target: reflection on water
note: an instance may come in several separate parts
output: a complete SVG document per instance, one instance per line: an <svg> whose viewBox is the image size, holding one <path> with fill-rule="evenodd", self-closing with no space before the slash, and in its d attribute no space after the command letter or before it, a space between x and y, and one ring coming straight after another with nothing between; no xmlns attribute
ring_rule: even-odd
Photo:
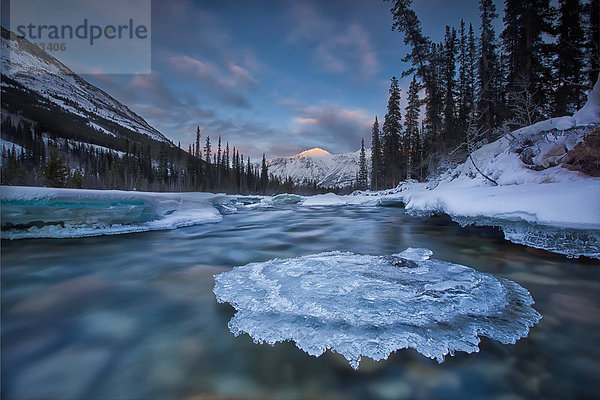
<svg viewBox="0 0 600 400"><path fill-rule="evenodd" d="M443 217L427 219L408 216L400 208L304 208L291 205L252 210L226 216L222 222L169 231L78 239L2 241L2 399L102 398L121 399L154 398L368 398L570 398L599 395L600 358L600 270L597 261L573 260L505 242L500 231L486 228L462 228ZM279 257L292 257L332 250L371 254L395 254L409 246L431 248L435 258L462 264L512 280L527 288L536 301L535 307L544 317L527 338L508 346L483 338L480 353L450 357L441 365L408 349L395 353L385 362L362 361L360 370L355 373L341 356L328 352L319 358L310 357L290 343L256 346L246 334L235 339L226 326L234 311L229 305L217 304L212 291L213 275L234 266Z"/></svg>

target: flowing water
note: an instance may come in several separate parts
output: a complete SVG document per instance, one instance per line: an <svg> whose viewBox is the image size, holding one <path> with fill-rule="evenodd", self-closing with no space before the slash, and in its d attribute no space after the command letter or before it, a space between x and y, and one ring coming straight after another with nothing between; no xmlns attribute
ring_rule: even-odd
<svg viewBox="0 0 600 400"><path fill-rule="evenodd" d="M63 399L234 398L313 399L490 398L596 398L600 393L600 269L597 261L568 258L506 242L500 231L490 228L462 228L445 217L413 217L400 208L372 207L303 207L294 205L256 208L225 216L221 222L169 230L87 238L2 240L2 399ZM400 350L381 362L364 359L357 372L339 355L328 351L319 358L311 357L288 342L271 346L254 344L248 335L234 337L226 326L235 309L215 301L213 275L247 263L337 250L376 255L397 253L410 246L432 249L435 257L513 280L529 290L543 319L513 346L482 338L480 353L458 353L441 364L410 350Z"/></svg>

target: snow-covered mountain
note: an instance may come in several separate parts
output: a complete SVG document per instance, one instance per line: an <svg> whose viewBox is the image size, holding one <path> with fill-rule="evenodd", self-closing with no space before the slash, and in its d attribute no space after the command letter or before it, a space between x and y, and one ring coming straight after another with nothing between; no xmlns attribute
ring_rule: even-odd
<svg viewBox="0 0 600 400"><path fill-rule="evenodd" d="M144 135L156 141L172 144L164 135L150 125L141 117L102 90L92 85L76 74L58 60L32 43L2 28L1 48L2 96L8 99L2 102L4 109L7 104L17 104L33 108L32 113L42 110L58 109L71 115L85 120L97 135L106 135L135 141L139 141L138 135Z"/></svg>
<svg viewBox="0 0 600 400"><path fill-rule="evenodd" d="M314 148L289 157L285 157L277 158L268 162L269 172L283 179L291 177L295 183L301 183L306 180L315 180L320 186L327 187L341 187L348 186L355 182L359 167L360 150L352 153L338 154L334 155L320 148ZM367 167L369 170L370 164L370 149L366 150Z"/></svg>

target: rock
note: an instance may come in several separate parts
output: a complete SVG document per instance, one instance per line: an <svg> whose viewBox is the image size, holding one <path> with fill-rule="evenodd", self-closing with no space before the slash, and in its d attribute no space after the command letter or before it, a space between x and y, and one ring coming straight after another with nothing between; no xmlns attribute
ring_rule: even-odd
<svg viewBox="0 0 600 400"><path fill-rule="evenodd" d="M81 301L89 296L95 295L100 291L106 289L110 285L105 281L96 277L80 277L71 279L52 285L38 293L34 294L19 302L9 310L10 313L23 314L33 314L52 311L64 306L80 304Z"/></svg>
<svg viewBox="0 0 600 400"><path fill-rule="evenodd" d="M106 364L110 357L109 351L101 348L89 348L78 346L72 346L61 350L37 362L25 370L18 376L7 397L23 399L80 399L85 398L85 391L94 381Z"/></svg>

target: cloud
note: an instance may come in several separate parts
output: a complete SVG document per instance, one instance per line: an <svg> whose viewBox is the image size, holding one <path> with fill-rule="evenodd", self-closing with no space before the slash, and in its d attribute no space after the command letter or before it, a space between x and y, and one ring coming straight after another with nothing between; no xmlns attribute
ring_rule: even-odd
<svg viewBox="0 0 600 400"><path fill-rule="evenodd" d="M291 121L292 141L300 146L300 150L313 147L335 148L341 151L356 151L360 145L361 138L368 137L373 118L369 113L362 109L345 108L338 105L325 103L318 105L310 105L287 99L283 99L280 104L291 109L294 116Z"/></svg>
<svg viewBox="0 0 600 400"><path fill-rule="evenodd" d="M314 57L324 70L333 74L342 74L350 72L353 66L358 66L361 75L368 77L376 74L379 70L379 65L375 51L372 48L368 35L361 26L354 24L347 28L343 34L329 38L323 41L317 46Z"/></svg>
<svg viewBox="0 0 600 400"><path fill-rule="evenodd" d="M250 101L246 98L245 93L250 90L255 90L258 86L258 81L252 74L250 70L232 61L227 62L225 66L219 66L215 63L211 61L198 59L182 54L170 54L164 58L170 71L175 75L182 76L201 85L224 104L242 108L247 108L251 107Z"/></svg>
<svg viewBox="0 0 600 400"><path fill-rule="evenodd" d="M208 120L215 118L216 112L199 104L195 97L175 92L165 84L163 75L155 71L151 74L136 75L130 76L108 75L101 75L87 76L86 79L105 90L142 117L150 124L174 142L192 143L196 125Z"/></svg>
<svg viewBox="0 0 600 400"><path fill-rule="evenodd" d="M308 3L298 2L292 5L291 12L296 23L290 32L287 39L288 43L293 44L308 43L314 45L313 59L316 65L324 72L335 75L341 75L358 72L361 78L369 78L380 71L380 65L377 59L377 54L371 41L370 36L360 24L353 23L345 27L341 22L335 22L326 19L319 14L316 8Z"/></svg>
<svg viewBox="0 0 600 400"><path fill-rule="evenodd" d="M306 2L294 1L296 2L291 3L291 13L295 24L289 34L287 40L290 43L297 43L306 40L316 40L326 33L330 33L334 30L335 26L333 22L326 19L319 14L314 6Z"/></svg>

